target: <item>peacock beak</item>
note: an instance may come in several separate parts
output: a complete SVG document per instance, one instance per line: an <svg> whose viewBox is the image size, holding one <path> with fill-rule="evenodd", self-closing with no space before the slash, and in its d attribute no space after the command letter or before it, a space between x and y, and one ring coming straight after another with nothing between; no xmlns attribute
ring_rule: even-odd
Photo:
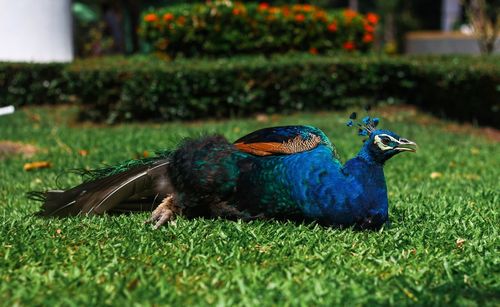
<svg viewBox="0 0 500 307"><path fill-rule="evenodd" d="M402 152L403 151L416 152L416 151L418 147L416 143L412 141L402 138L400 138L398 142L398 144L394 149Z"/></svg>

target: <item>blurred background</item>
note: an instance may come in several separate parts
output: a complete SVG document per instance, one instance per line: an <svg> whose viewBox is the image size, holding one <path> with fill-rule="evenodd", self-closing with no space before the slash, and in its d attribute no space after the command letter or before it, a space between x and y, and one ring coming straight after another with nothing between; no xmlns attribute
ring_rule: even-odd
<svg viewBox="0 0 500 307"><path fill-rule="evenodd" d="M348 7L361 13L374 12L380 16L381 25L378 30L377 43L377 49L389 53L478 53L482 50L477 46L473 34L488 30L480 29L481 25L474 27L475 23L487 23L486 19L491 19L491 23L496 23L500 5L500 0L479 1L475 0L389 0L382 1L366 0L317 0L309 3L328 9L344 8ZM105 53L136 53L144 50L137 33L141 12L152 7L165 7L177 5L199 3L204 1L179 1L151 0L147 1L133 0L97 1L88 0L73 3L72 11L75 17L76 35L76 54L80 56L90 56ZM284 5L294 3L306 3L302 1L289 0L291 1L267 1L272 5ZM481 52L488 53L496 51L488 49Z"/></svg>
<svg viewBox="0 0 500 307"><path fill-rule="evenodd" d="M318 0L309 3L325 8L331 9L348 7L356 11L365 12L377 12L381 18L381 24L379 42L382 49L388 53L405 52L405 35L412 31L437 31L445 33L455 31L460 31L465 34L470 34L469 19L466 12L466 7L471 4L458 0L413 0L409 1L399 0L376 1L370 0ZM88 56L106 53L133 53L142 51L137 31L141 14L146 9L153 7L165 7L186 4L192 4L204 2L199 0L185 1L177 1L153 0L145 1L135 0L96 1L89 0L85 1L74 2L72 9L75 18L76 34L76 47L78 56ZM272 5L281 5L295 3L304 3L304 1L289 0L291 1L267 1Z"/></svg>
<svg viewBox="0 0 500 307"><path fill-rule="evenodd" d="M499 126L500 98L499 56L500 46L500 0L320 0L308 2L293 0L242 2L227 0L189 1L140 0L20 0L14 1L0 0L0 104L19 106L38 104L78 103L82 118L109 123L132 120L169 120L240 116L247 114L339 109L367 103L410 103L444 117ZM25 66L12 63L28 62Z"/></svg>
<svg viewBox="0 0 500 307"><path fill-rule="evenodd" d="M59 34L73 49L68 52L77 57L89 57L113 54L125 54L144 53L151 50L147 40L140 36L141 17L146 12L154 8L171 8L178 11L181 6L188 10L190 6L195 6L205 1L145 0L89 0L75 1L65 0L53 1L47 0L35 1L25 0L13 1L1 0L0 5L1 28L0 35L6 37L7 41L0 49L0 60L24 59L8 53L19 53L13 45L19 42L20 35L26 41L32 40L29 36L37 37L44 27L44 19L38 15L45 14L52 24L56 18L61 21L51 30L51 41L47 45L53 44ZM417 54L438 53L487 53L498 52L498 41L495 45L498 28L498 19L500 0L387 0L383 1L363 0L317 0L309 3L327 10L349 8L360 13L375 12L380 18L380 23L376 30L374 50L390 54L403 53ZM267 1L270 6L280 6L306 3L295 0L283 1ZM72 59L70 55L50 58L38 57L43 61ZM23 58L37 60L33 50ZM21 21L13 11L21 12L24 17ZM32 20L31 29L26 24L27 19ZM72 33L67 33L68 27L72 27ZM43 53L39 43L36 49Z"/></svg>

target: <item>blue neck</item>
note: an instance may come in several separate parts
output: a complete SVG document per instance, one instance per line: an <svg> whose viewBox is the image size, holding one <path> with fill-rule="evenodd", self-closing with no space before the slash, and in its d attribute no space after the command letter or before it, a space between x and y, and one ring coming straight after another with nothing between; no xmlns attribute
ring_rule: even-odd
<svg viewBox="0 0 500 307"><path fill-rule="evenodd" d="M383 163L372 159L370 155L363 150L361 150L358 156L346 162L343 168L343 173L348 177L352 178L346 188L348 189L349 201L351 204L351 213L356 219L358 224L371 224L365 227L374 228L382 226L388 219L388 204L387 191L383 169Z"/></svg>
<svg viewBox="0 0 500 307"><path fill-rule="evenodd" d="M386 191L386 187L385 178L383 170L383 164L366 157L358 155L354 158L346 162L343 168L344 174L348 176L352 176L356 183L360 183L364 193L371 192L373 189Z"/></svg>

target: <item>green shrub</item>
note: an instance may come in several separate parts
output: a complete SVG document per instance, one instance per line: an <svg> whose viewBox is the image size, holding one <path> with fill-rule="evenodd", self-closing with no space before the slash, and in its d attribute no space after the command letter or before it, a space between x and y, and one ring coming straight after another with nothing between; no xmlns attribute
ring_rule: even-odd
<svg viewBox="0 0 500 307"><path fill-rule="evenodd" d="M182 55L190 57L195 56L229 56L237 54L280 53L291 51L307 51L314 54L338 52L343 49L349 51L367 51L373 43L375 27L379 19L373 12L363 16L351 10L329 12L310 4L286 6L270 6L266 3L254 4L233 3L229 1L214 1L210 3L158 9L145 12L139 33L156 51L163 52L171 56Z"/></svg>
<svg viewBox="0 0 500 307"><path fill-rule="evenodd" d="M454 59L443 65L440 61L432 60L423 65L416 62L412 63L413 77L411 81L415 83L413 93L408 93L407 97L414 103L427 110L431 110L441 116L479 122L480 123L500 127L500 60L493 57L491 63L482 63L478 61L463 61L463 59Z"/></svg>
<svg viewBox="0 0 500 307"><path fill-rule="evenodd" d="M500 94L500 65L473 58L386 58L360 56L318 57L296 55L270 58L260 57L249 57L213 60L187 60L167 62L149 58L117 59L106 61L83 61L70 66L69 73L80 99L86 104L86 115L98 120L161 119L165 120L236 116L260 112L268 113L341 108L352 102L369 100L373 101L393 98L416 104L424 108L447 116L468 120L477 120L482 123L498 125Z"/></svg>
<svg viewBox="0 0 500 307"><path fill-rule="evenodd" d="M67 94L66 84L66 80L63 76L64 64L34 64L12 63L0 63L0 105L7 103L18 106L26 104L41 103L55 103L66 99L65 95Z"/></svg>
<svg viewBox="0 0 500 307"><path fill-rule="evenodd" d="M344 56L330 57L297 54L288 56L262 57L245 57L213 60L199 59L184 59L168 62L155 57L115 57L76 61L68 66L48 65L14 64L0 64L0 101L17 104L67 101L72 96L82 104L82 116L95 120L112 122L128 120L172 120L214 117L242 116L262 112L268 113L343 108L350 104L389 99L411 103L445 116L467 120L476 120L480 123L499 126L500 100L500 62L498 58L450 57L408 57Z"/></svg>

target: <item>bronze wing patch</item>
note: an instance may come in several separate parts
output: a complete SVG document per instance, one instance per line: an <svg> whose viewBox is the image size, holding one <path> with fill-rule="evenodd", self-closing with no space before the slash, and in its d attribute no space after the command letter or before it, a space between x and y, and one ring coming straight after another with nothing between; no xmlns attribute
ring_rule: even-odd
<svg viewBox="0 0 500 307"><path fill-rule="evenodd" d="M249 153L255 155L259 156L280 155L285 155L297 153L313 149L318 146L321 142L321 138L318 136L311 133L310 132L309 137L306 141L299 135L291 139L281 142L261 142L247 143L243 141L235 143L234 146L238 148L241 151Z"/></svg>

